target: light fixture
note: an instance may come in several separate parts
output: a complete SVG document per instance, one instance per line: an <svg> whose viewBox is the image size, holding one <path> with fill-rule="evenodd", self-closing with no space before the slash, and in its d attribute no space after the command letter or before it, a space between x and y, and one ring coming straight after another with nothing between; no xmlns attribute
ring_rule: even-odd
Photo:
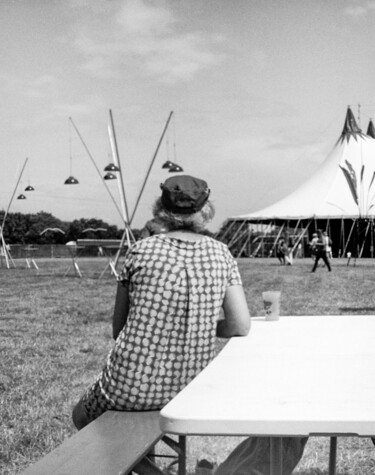
<svg viewBox="0 0 375 475"><path fill-rule="evenodd" d="M164 169L170 169L174 164L174 163L168 160L162 165L163 170Z"/></svg>
<svg viewBox="0 0 375 475"><path fill-rule="evenodd" d="M34 191L35 190L34 187L33 187L30 185L28 185L25 189L25 191Z"/></svg>
<svg viewBox="0 0 375 475"><path fill-rule="evenodd" d="M71 129L71 125L69 121L69 152L70 172L70 176L65 180L64 184L69 185L73 184L77 184L79 183L77 179L73 176L72 175L72 158L73 160L72 153L72 144Z"/></svg>
<svg viewBox="0 0 375 475"><path fill-rule="evenodd" d="M104 180L113 180L117 179L116 175L112 174L114 173L109 172L104 176Z"/></svg>
<svg viewBox="0 0 375 475"><path fill-rule="evenodd" d="M169 173L176 172L183 172L183 168L180 166L176 164L173 164L169 169Z"/></svg>
<svg viewBox="0 0 375 475"><path fill-rule="evenodd" d="M118 167L113 163L109 163L104 169L104 171L111 172L116 172L120 171L119 167Z"/></svg>
<svg viewBox="0 0 375 475"><path fill-rule="evenodd" d="M77 184L79 183L77 179L75 177L71 176L70 176L65 180L64 184L68 185L73 184Z"/></svg>
<svg viewBox="0 0 375 475"><path fill-rule="evenodd" d="M22 200L26 199L26 196L22 194L21 194L16 198Z"/></svg>

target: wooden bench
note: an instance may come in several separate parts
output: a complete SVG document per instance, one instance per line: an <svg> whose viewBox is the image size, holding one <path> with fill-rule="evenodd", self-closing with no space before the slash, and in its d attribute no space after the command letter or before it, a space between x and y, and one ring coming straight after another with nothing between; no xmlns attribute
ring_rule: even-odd
<svg viewBox="0 0 375 475"><path fill-rule="evenodd" d="M22 475L125 475L131 473L132 468L146 455L150 453L154 456L153 449L156 443L162 440L177 453L178 459L179 475L185 475L185 437L180 437L178 442L164 435L159 425L159 411L135 412L128 412L108 411L80 431L66 440L59 446L39 461L27 468Z"/></svg>

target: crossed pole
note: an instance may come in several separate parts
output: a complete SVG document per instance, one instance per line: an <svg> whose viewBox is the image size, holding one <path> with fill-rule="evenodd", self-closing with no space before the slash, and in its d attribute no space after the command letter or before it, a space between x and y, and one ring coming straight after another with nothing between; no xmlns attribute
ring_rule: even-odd
<svg viewBox="0 0 375 475"><path fill-rule="evenodd" d="M0 227L0 232L1 242L0 246L3 250L7 268L9 269L10 267L10 262L13 262L12 263L15 268L15 264L10 254L6 243L4 238L4 234L3 232L5 223L7 216L15 195L17 189L21 179L28 160L28 158L26 158L23 165L15 186L9 203L3 218L2 223Z"/></svg>

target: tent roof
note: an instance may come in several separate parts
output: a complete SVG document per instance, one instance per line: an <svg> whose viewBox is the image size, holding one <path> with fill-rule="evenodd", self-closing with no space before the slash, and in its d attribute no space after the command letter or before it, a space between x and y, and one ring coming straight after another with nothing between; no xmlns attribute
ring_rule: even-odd
<svg viewBox="0 0 375 475"><path fill-rule="evenodd" d="M304 183L292 193L272 205L253 213L229 218L235 220L262 220L279 219L290 220L314 218L342 218L375 217L375 138L370 134L364 134L358 126L350 107L347 111L343 129L341 134L331 152L315 173Z"/></svg>
<svg viewBox="0 0 375 475"><path fill-rule="evenodd" d="M367 131L367 135L373 138L375 138L375 128L373 124L372 119L370 119Z"/></svg>

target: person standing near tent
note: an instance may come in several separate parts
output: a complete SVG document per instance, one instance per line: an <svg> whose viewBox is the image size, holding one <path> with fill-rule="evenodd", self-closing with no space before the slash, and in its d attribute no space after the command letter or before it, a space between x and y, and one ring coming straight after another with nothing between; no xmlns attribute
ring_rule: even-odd
<svg viewBox="0 0 375 475"><path fill-rule="evenodd" d="M285 254L285 260L287 265L293 265L293 250L294 242L292 237L291 236L287 236L286 239L286 246L287 250Z"/></svg>
<svg viewBox="0 0 375 475"><path fill-rule="evenodd" d="M314 232L312 236L312 239L309 244L310 246L310 254L312 259L315 260L316 254L317 253L318 241L319 241L318 234Z"/></svg>
<svg viewBox="0 0 375 475"><path fill-rule="evenodd" d="M161 186L162 194L154 205L153 214L166 225L169 230L166 234L159 234L137 241L127 253L123 269L119 277L113 320L113 334L115 344L100 375L83 395L73 410L73 423L80 430L107 410L130 411L159 410L190 382L216 355L216 337L246 336L250 329L251 320L237 264L225 244L201 233L214 215L214 208L209 200L210 190L204 180L185 175L168 178ZM159 475L163 473L151 459L145 457L134 470L140 475ZM222 308L224 313L224 319L218 320Z"/></svg>
<svg viewBox="0 0 375 475"><path fill-rule="evenodd" d="M316 268L318 267L318 263L320 259L322 259L326 265L328 269L328 271L331 271L331 267L330 262L328 255L329 240L328 236L323 234L322 230L318 230L318 235L317 250L315 256L315 261L311 272L315 272Z"/></svg>
<svg viewBox="0 0 375 475"><path fill-rule="evenodd" d="M332 241L330 237L328 235L326 231L324 231L323 234L324 239L326 240L327 246L327 255L329 259L332 259Z"/></svg>
<svg viewBox="0 0 375 475"><path fill-rule="evenodd" d="M284 238L282 236L278 241L276 247L276 255L281 265L285 265L286 262L285 257L288 251L286 243Z"/></svg>

